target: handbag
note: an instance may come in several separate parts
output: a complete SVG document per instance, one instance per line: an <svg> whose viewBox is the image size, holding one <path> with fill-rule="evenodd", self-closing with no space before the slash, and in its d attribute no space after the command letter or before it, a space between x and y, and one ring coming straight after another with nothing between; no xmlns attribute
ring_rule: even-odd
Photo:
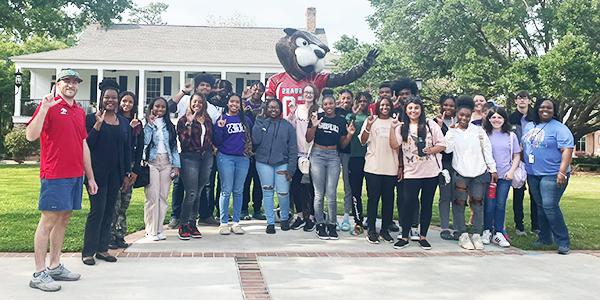
<svg viewBox="0 0 600 300"><path fill-rule="evenodd" d="M149 156L149 150L153 140L153 136L152 134L150 142L146 148L145 151L145 155L144 159L140 161L140 166L139 173L133 185L134 188L146 187L150 182L150 174L148 162Z"/></svg>
<svg viewBox="0 0 600 300"><path fill-rule="evenodd" d="M511 183L512 187L518 189L523 187L525 183L527 177L527 173L524 166L523 162L519 159L518 165L514 172L512 181ZM510 132L510 140L509 145L511 153L511 160L512 162L513 150L513 141L512 137L514 133Z"/></svg>

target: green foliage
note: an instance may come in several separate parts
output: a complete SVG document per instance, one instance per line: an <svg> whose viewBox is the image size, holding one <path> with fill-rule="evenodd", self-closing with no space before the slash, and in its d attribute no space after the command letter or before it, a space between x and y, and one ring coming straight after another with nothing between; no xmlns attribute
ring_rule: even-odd
<svg viewBox="0 0 600 300"><path fill-rule="evenodd" d="M4 143L8 154L10 154L14 160L18 162L22 162L27 156L34 155L39 149L39 142L31 142L26 139L25 129L14 129L6 135Z"/></svg>
<svg viewBox="0 0 600 300"><path fill-rule="evenodd" d="M165 3L159 2L150 2L147 6L139 7L134 7L130 9L128 22L136 24L167 25L162 19L162 14L168 9L169 5Z"/></svg>
<svg viewBox="0 0 600 300"><path fill-rule="evenodd" d="M358 62L370 47L378 47L384 51L374 68L351 86L360 88L408 75L425 79L424 95L429 80L443 78L457 84L460 88L449 86L446 93L458 90L465 93L481 93L488 98L505 99L509 107L516 92L525 89L535 96L549 96L561 102L561 116L568 115L566 122L577 140L586 134L600 129L600 0L564 0L560 1L522 0L494 1L460 0L433 1L429 0L369 0L376 11L367 20L379 39L374 45L366 45L347 37L335 44L341 55L337 63L340 70ZM436 99L441 95L429 93L427 97Z"/></svg>

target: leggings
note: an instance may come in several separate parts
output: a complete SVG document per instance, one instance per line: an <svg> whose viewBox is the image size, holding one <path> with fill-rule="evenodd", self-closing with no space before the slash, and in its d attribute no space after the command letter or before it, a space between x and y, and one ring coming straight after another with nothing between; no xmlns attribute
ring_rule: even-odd
<svg viewBox="0 0 600 300"><path fill-rule="evenodd" d="M438 183L438 177L410 179L404 179L404 204L402 208L403 219L402 230L402 238L408 238L411 226L412 217L419 206L419 192L420 194L420 213L419 217L420 223L420 235L426 238L429 227L431 221L433 200Z"/></svg>

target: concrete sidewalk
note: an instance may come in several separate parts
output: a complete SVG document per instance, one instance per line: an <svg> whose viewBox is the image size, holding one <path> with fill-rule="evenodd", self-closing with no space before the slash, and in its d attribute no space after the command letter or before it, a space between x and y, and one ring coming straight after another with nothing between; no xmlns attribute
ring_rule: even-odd
<svg viewBox="0 0 600 300"><path fill-rule="evenodd" d="M428 238L433 247L431 251L421 250L415 242L403 250L394 250L391 244L383 242L378 245L369 244L363 237L355 237L345 232L340 232L340 241L319 241L314 232L292 231L283 232L278 229L276 235L265 235L265 221L242 222L248 232L244 235L219 236L215 227L200 227L204 237L198 240L182 241L177 239L175 230L169 230L167 241L153 242L141 239L143 232L128 236L138 240L124 252L117 252L120 260L116 263L99 262L94 266L82 265L79 254L65 254L63 261L70 269L83 274L79 282L64 282L62 291L55 293L45 293L27 287L34 267L31 254L21 254L10 257L0 254L0 299L121 299L327 299L528 299L598 299L595 287L600 278L600 253L574 253L565 257L551 252L529 252L513 248L505 249L490 245L483 251L469 251L460 249L455 241L440 240L438 230L432 228Z"/></svg>

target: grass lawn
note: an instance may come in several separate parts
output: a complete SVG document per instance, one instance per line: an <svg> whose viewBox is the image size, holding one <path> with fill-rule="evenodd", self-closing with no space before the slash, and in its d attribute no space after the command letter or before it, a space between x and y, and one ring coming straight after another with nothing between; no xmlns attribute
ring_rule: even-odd
<svg viewBox="0 0 600 300"><path fill-rule="evenodd" d="M18 166L0 165L0 233L0 252L33 252L33 238L39 217L37 206L39 190L38 166ZM565 216L571 237L572 249L600 249L600 220L600 198L595 193L600 192L600 176L573 176L560 205ZM89 200L84 190L83 209L74 213L67 231L64 246L64 252L81 251L86 216L89 208ZM129 232L133 232L143 228L143 189L135 189L128 213ZM516 237L514 230L512 207L512 201L509 200L507 210L507 228L514 246L524 249L530 249L534 239L532 233L525 237ZM341 180L338 191L338 213L343 213L343 197ZM525 215L526 228L530 229L529 218L529 200L526 192L525 207ZM437 203L434 204L432 225L439 225ZM363 194L364 206L366 212L366 196Z"/></svg>

